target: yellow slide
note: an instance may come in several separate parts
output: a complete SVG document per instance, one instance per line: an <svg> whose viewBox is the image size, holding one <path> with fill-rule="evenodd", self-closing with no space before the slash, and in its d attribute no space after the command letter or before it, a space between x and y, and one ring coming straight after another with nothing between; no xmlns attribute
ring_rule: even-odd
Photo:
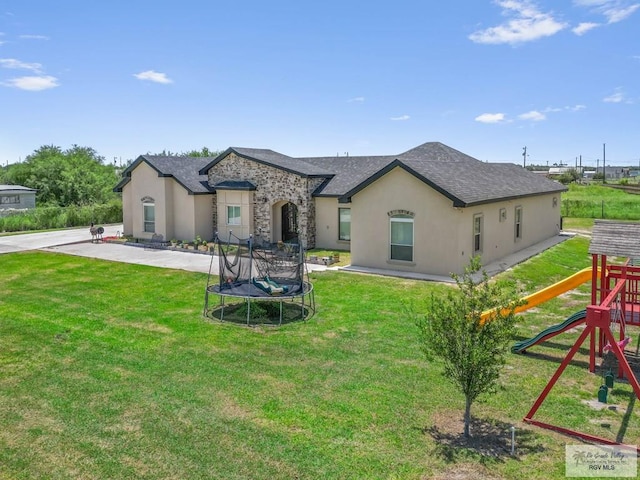
<svg viewBox="0 0 640 480"><path fill-rule="evenodd" d="M592 276L592 268L588 267L556 283L537 292L530 294L522 299L526 302L515 309L515 313L519 313L545 302L577 287L591 280ZM481 317L482 324L490 318L494 310L484 311Z"/></svg>

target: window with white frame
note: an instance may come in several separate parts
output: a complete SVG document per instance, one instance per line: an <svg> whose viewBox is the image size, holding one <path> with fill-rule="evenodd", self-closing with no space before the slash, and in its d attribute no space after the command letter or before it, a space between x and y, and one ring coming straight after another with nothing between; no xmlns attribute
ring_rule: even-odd
<svg viewBox="0 0 640 480"><path fill-rule="evenodd" d="M522 206L516 206L514 214L514 236L516 241L522 238Z"/></svg>
<svg viewBox="0 0 640 480"><path fill-rule="evenodd" d="M476 214L473 218L473 253L478 254L482 252L482 248L483 240L482 238L483 234L483 214Z"/></svg>
<svg viewBox="0 0 640 480"><path fill-rule="evenodd" d="M227 205L227 225L241 225L241 207L239 206Z"/></svg>
<svg viewBox="0 0 640 480"><path fill-rule="evenodd" d="M143 220L144 224L143 226L144 232L155 233L155 203L143 203Z"/></svg>
<svg viewBox="0 0 640 480"><path fill-rule="evenodd" d="M350 208L339 208L339 240L350 241L351 214Z"/></svg>
<svg viewBox="0 0 640 480"><path fill-rule="evenodd" d="M411 215L401 214L390 216L390 260L413 261L414 229L414 220Z"/></svg>

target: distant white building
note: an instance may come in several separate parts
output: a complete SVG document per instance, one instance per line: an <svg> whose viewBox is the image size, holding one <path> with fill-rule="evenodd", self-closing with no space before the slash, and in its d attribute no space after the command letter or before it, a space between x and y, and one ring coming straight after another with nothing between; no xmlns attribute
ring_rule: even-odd
<svg viewBox="0 0 640 480"><path fill-rule="evenodd" d="M555 175L561 175L567 173L571 170L575 170L574 168L570 167L550 167L548 173L548 175L552 176Z"/></svg>
<svg viewBox="0 0 640 480"><path fill-rule="evenodd" d="M36 194L37 190L19 185L0 185L0 211L15 209L17 210L35 208L36 200Z"/></svg>

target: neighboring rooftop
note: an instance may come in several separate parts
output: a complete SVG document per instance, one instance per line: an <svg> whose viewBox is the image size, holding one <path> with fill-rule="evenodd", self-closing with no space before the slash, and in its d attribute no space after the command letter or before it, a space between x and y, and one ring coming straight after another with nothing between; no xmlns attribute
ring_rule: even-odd
<svg viewBox="0 0 640 480"><path fill-rule="evenodd" d="M0 184L0 191L5 192L38 192L36 191L38 190L27 187L19 185L12 185Z"/></svg>

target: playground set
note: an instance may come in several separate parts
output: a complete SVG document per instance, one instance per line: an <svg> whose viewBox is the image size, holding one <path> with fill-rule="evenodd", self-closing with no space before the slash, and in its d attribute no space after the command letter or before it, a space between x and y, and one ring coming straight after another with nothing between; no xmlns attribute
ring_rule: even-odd
<svg viewBox="0 0 640 480"><path fill-rule="evenodd" d="M640 325L640 266L635 265L634 259L640 259L640 223L595 220L589 252L592 257L592 267L583 270L547 288L524 298L525 302L517 311L525 310L575 288L581 284L591 280L591 293L590 304L561 323L545 330L531 339L517 343L511 351L523 354L527 349L567 330L584 325L584 329L523 420L530 424L580 438L590 442L619 446L618 442L536 420L534 416L554 386L585 341L589 338L589 372L596 373L596 360L608 352L612 353L617 361L617 375L619 379L626 378L637 398L640 399L640 385L629 363L625 349L631 342L627 327ZM598 392L598 400L606 403L607 389L613 386L613 373L609 372L603 376L605 381ZM626 259L622 264L608 263L610 257Z"/></svg>

